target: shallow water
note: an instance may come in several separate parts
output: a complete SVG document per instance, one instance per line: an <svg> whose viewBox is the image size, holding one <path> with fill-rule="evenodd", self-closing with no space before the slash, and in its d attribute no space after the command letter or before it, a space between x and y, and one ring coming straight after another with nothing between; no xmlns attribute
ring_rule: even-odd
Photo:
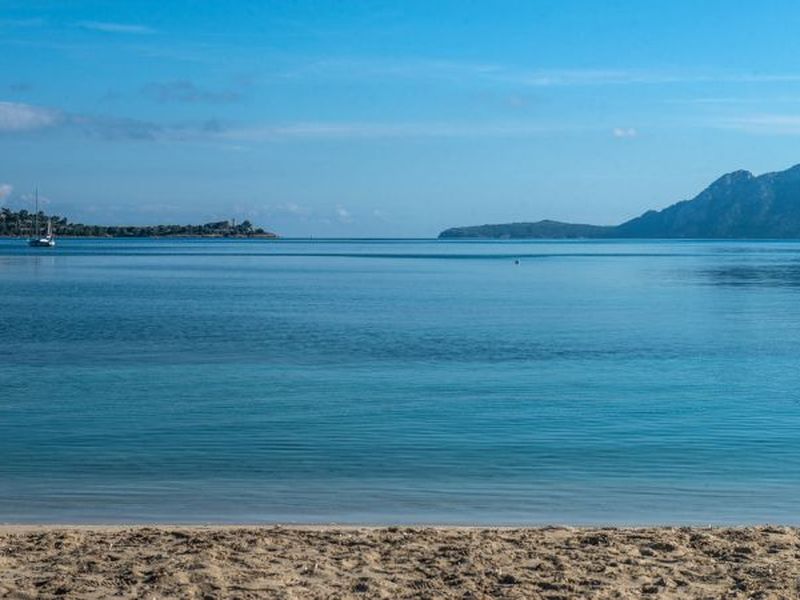
<svg viewBox="0 0 800 600"><path fill-rule="evenodd" d="M103 522L154 521L520 524L800 522L800 242L561 242L170 240L61 240L54 250L28 249L19 240L0 240L0 522Z"/></svg>

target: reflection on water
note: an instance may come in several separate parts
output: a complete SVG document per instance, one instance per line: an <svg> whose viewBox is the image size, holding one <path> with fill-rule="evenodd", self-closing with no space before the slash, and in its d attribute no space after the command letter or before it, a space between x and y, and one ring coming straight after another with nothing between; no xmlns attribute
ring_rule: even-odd
<svg viewBox="0 0 800 600"><path fill-rule="evenodd" d="M715 285L730 286L778 286L795 287L800 286L800 262L772 265L737 265L725 266L712 269L703 269L699 272Z"/></svg>

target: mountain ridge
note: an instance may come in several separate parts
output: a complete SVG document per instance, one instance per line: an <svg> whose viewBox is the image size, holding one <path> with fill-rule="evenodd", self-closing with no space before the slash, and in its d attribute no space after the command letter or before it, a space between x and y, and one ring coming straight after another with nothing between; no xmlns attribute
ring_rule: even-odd
<svg viewBox="0 0 800 600"><path fill-rule="evenodd" d="M785 170L770 172L757 176L746 170L738 170L727 173L718 178L693 198L680 201L660 210L649 210L639 216L615 226L604 226L566 223L548 220L448 228L439 234L440 239L482 238L491 239L659 238L732 239L753 238L800 239L800 163Z"/></svg>

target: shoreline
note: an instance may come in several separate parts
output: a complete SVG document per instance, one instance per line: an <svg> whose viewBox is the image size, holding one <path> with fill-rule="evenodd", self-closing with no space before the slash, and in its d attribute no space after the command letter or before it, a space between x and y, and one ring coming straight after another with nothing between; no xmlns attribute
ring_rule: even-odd
<svg viewBox="0 0 800 600"><path fill-rule="evenodd" d="M410 527L315 525L62 525L4 524L0 526L0 598L79 597L338 598L608 598L795 598L800 592L800 528L783 526L703 527Z"/></svg>
<svg viewBox="0 0 800 600"><path fill-rule="evenodd" d="M465 524L407 523L370 523L264 522L178 522L157 521L107 522L0 522L0 535L16 532L51 530L65 530L109 532L136 529L166 530L266 530L329 531L416 531L421 530L444 531L513 531L526 532L569 531L613 531L626 532L649 531L670 531L769 530L773 529L796 530L800 536L800 525L774 522L731 524L635 524L628 525L610 524L593 524L587 525L563 523L523 525L503 524L494 525L482 524L469 525Z"/></svg>
<svg viewBox="0 0 800 600"><path fill-rule="evenodd" d="M116 235L97 235L87 236L59 234L55 239L96 239L100 240L117 239L163 239L186 238L209 239L283 239L277 235L262 234L242 235L233 235L211 234L206 235L196 234L149 235L136 236L132 235L128 236ZM25 240L30 239L30 236L20 236L0 235L0 239L11 240Z"/></svg>

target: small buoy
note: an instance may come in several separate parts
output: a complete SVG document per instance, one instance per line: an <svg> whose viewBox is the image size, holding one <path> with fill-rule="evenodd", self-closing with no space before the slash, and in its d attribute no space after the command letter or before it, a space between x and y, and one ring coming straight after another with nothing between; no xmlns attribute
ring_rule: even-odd
<svg viewBox="0 0 800 600"><path fill-rule="evenodd" d="M514 263L515 265L519 265L520 263L519 259L515 259Z"/></svg>

